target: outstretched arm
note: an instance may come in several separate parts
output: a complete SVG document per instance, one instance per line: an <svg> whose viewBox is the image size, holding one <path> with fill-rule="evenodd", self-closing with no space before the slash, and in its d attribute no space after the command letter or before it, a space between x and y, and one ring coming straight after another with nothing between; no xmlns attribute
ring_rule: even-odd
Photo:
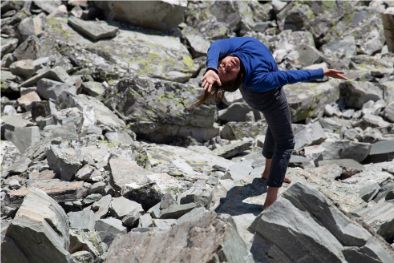
<svg viewBox="0 0 394 263"><path fill-rule="evenodd" d="M325 76L341 79L348 79L344 75L344 73L340 71L333 69L318 69L314 70L295 70L281 71L277 71L262 73L253 85L252 90L259 92L258 87L265 87L265 89L270 88L275 88L280 87L287 84L291 84L304 81L308 81L322 78Z"/></svg>

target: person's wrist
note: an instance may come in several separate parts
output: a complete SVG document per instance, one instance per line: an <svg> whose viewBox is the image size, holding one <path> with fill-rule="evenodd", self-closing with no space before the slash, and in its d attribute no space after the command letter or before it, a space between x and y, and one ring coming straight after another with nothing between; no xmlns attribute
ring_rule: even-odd
<svg viewBox="0 0 394 263"><path fill-rule="evenodd" d="M206 73L211 70L215 72L217 75L218 73L217 69L213 68L207 68L206 72L204 73Z"/></svg>

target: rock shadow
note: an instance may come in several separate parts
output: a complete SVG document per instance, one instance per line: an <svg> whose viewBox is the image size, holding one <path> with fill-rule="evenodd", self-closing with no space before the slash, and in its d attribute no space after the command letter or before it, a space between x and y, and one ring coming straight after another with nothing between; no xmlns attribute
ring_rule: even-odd
<svg viewBox="0 0 394 263"><path fill-rule="evenodd" d="M259 205L255 204L251 204L243 202L246 198L260 195L266 192L267 188L266 181L259 178L255 178L251 183L241 186L236 186L232 188L227 192L226 197L220 199L220 204L215 210L215 212L220 213L228 214L232 216L250 213L254 214L256 216L262 212L263 208L263 204Z"/></svg>

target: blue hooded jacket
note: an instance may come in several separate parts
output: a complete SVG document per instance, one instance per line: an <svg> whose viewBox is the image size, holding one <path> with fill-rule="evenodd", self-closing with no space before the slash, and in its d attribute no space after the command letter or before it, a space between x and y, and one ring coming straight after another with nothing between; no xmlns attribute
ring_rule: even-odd
<svg viewBox="0 0 394 263"><path fill-rule="evenodd" d="M260 93L269 91L281 86L298 82L319 79L323 78L324 74L323 69L309 70L296 70L280 71L269 49L257 39L252 37L234 37L213 42L208 51L206 65L208 69L218 70L219 60L228 55L232 55L238 57L242 64L244 71L244 83L247 89Z"/></svg>

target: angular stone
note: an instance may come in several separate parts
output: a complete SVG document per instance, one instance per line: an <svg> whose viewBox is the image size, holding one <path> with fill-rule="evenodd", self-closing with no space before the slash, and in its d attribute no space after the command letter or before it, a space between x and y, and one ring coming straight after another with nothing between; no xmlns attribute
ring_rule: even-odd
<svg viewBox="0 0 394 263"><path fill-rule="evenodd" d="M220 137L224 139L231 140L241 140L245 137L252 137L254 138L263 133L263 135L267 127L266 123L261 121L256 122L254 121L249 121L247 122L229 122L225 124L223 128L220 132Z"/></svg>
<svg viewBox="0 0 394 263"><path fill-rule="evenodd" d="M149 179L147 177L148 171L143 168L138 166L136 162L123 158L114 157L109 160L109 164L111 171L111 178L114 188L120 190L126 188L126 187L139 188L146 185L150 183Z"/></svg>
<svg viewBox="0 0 394 263"><path fill-rule="evenodd" d="M370 114L366 114L362 117L362 121L365 122L367 127L371 127L386 128L387 128L393 125L386 121L382 118L382 117Z"/></svg>
<svg viewBox="0 0 394 263"><path fill-rule="evenodd" d="M61 5L61 1L59 0L49 1L51 2L43 1L36 0L32 2L37 6L48 14L53 12Z"/></svg>
<svg viewBox="0 0 394 263"><path fill-rule="evenodd" d="M103 196L100 200L95 202L92 204L92 208L95 212L95 215L97 219L103 218L104 217L108 214L110 205L111 204L112 196L110 195L105 195L107 196Z"/></svg>
<svg viewBox="0 0 394 263"><path fill-rule="evenodd" d="M25 198L15 217L7 230L4 242L2 244L2 253L1 258L2 262L62 262L67 263L71 261L69 252L68 251L70 242L69 237L68 219L63 209L51 198L42 191L35 189L31 189Z"/></svg>
<svg viewBox="0 0 394 263"><path fill-rule="evenodd" d="M333 160L322 160L318 161L318 165L320 166L329 165L336 164L334 165L339 165L343 170L341 176L346 178L363 171L364 169L363 165L362 165L358 162L352 159L337 159Z"/></svg>
<svg viewBox="0 0 394 263"><path fill-rule="evenodd" d="M316 221L330 231L340 242L343 246L363 246L372 235L362 227L353 222L331 203L317 190L300 183L295 183L281 195L290 201L294 206L303 211L308 211L314 219Z"/></svg>
<svg viewBox="0 0 394 263"><path fill-rule="evenodd" d="M338 240L325 228L312 219L309 214L293 206L291 202L283 198L279 198L274 204L258 216L253 223L253 228L256 232L260 236L279 247L287 256L291 262L296 262L300 260L314 262L344 262L344 257L342 253L342 246ZM269 229L272 231L265 231ZM287 252L292 251L292 253Z"/></svg>
<svg viewBox="0 0 394 263"><path fill-rule="evenodd" d="M252 109L244 102L238 102L230 105L228 108L218 111L218 120L225 122L234 121L238 122L241 121L247 121L247 113L251 111Z"/></svg>
<svg viewBox="0 0 394 263"><path fill-rule="evenodd" d="M31 35L40 36L45 30L45 24L46 18L44 14L42 14L35 16L26 18L21 21L18 26L18 30L21 35L23 40L27 38L27 37Z"/></svg>
<svg viewBox="0 0 394 263"><path fill-rule="evenodd" d="M56 67L49 69L47 69L38 74L37 74L20 84L21 87L28 87L36 85L38 81L44 78L52 80L61 82L66 83L70 81L70 77L66 71L65 69L60 66L56 66Z"/></svg>
<svg viewBox="0 0 394 263"><path fill-rule="evenodd" d="M118 31L118 28L113 26L108 25L105 21L85 21L81 19L74 17L69 17L68 20L69 25L74 28L77 32L90 39L90 40L97 41L103 39L105 39L115 37Z"/></svg>
<svg viewBox="0 0 394 263"><path fill-rule="evenodd" d="M102 83L98 82L90 81L88 82L86 82L82 83L82 91L88 95L96 97L99 96L103 95L105 91L105 89Z"/></svg>
<svg viewBox="0 0 394 263"><path fill-rule="evenodd" d="M314 123L306 125L306 126L294 133L295 141L295 149L298 150L305 146L322 143L326 138L324 131L319 122L314 122Z"/></svg>
<svg viewBox="0 0 394 263"><path fill-rule="evenodd" d="M106 16L116 20L121 21L139 26L144 27L162 30L168 30L174 28L183 21L184 15L187 5L187 1L181 0L175 2L166 0L162 0L154 3L152 2L122 2L108 3L100 1L94 1L95 5L103 10ZM152 16L152 12L154 12L155 16Z"/></svg>
<svg viewBox="0 0 394 263"><path fill-rule="evenodd" d="M48 150L46 154L49 167L56 172L57 175L63 180L67 181L71 181L74 177L77 172L82 166L77 152L74 148L68 147L62 148L56 145L51 145L50 149Z"/></svg>
<svg viewBox="0 0 394 263"><path fill-rule="evenodd" d="M202 180L198 180L200 181L195 182L191 187L184 192L179 195L180 204L192 203L196 203L200 206L208 207L212 199L213 192L213 188L208 185L207 185L206 181Z"/></svg>
<svg viewBox="0 0 394 263"><path fill-rule="evenodd" d="M323 160L342 159L352 159L361 162L366 159L369 154L370 154L371 144L367 143L363 143L353 142L345 140L341 140L337 141L326 141L321 145L326 149L323 153Z"/></svg>
<svg viewBox="0 0 394 263"><path fill-rule="evenodd" d="M394 103L392 103L388 105L387 106L384 111L384 115L390 122L394 123Z"/></svg>
<svg viewBox="0 0 394 263"><path fill-rule="evenodd" d="M53 102L49 101L36 101L31 104L32 119L35 120L39 117L47 117L51 115L56 113L56 106Z"/></svg>
<svg viewBox="0 0 394 263"><path fill-rule="evenodd" d="M28 193L29 189L33 188L37 188L43 191L58 202L75 201L84 197L87 193L87 189L83 185L82 181L71 182L67 182L61 181L57 179L44 179L40 180L33 180L28 182L28 187L23 187L17 190L12 191L8 192L11 202L17 202L25 197Z"/></svg>
<svg viewBox="0 0 394 263"><path fill-rule="evenodd" d="M374 199L378 193L380 189L380 188L379 184L375 182L371 182L360 189L359 192L360 197L366 202L368 202Z"/></svg>
<svg viewBox="0 0 394 263"><path fill-rule="evenodd" d="M252 141L248 140L244 140L246 141L241 141L233 143L228 144L218 148L213 151L213 153L217 154L217 155L228 159L237 155L249 149L252 145Z"/></svg>
<svg viewBox="0 0 394 263"><path fill-rule="evenodd" d="M33 63L33 60L27 59L29 60L20 60L15 62L10 65L10 70L13 74L21 77L26 79L27 78L31 77L35 72L35 67Z"/></svg>
<svg viewBox="0 0 394 263"><path fill-rule="evenodd" d="M371 149L369 153L369 155L366 161L371 162L377 162L392 161L394 158L394 140L388 140L386 141L380 141L375 143L371 145Z"/></svg>
<svg viewBox="0 0 394 263"><path fill-rule="evenodd" d="M89 209L85 210L84 210L76 212L69 212L67 215L69 219L70 223L70 227L71 229L80 230L92 231L94 230L95 222L95 217L93 211Z"/></svg>
<svg viewBox="0 0 394 263"><path fill-rule="evenodd" d="M177 219L183 215L190 211L196 207L196 204L194 203L186 203L188 204L183 204L179 205L175 204L165 209L161 210L160 217L162 219L168 219L172 218L173 219Z"/></svg>
<svg viewBox="0 0 394 263"><path fill-rule="evenodd" d="M382 15L382 20L384 28L384 33L386 40L387 45L390 52L394 52L394 34L393 30L394 20L394 7L390 7L389 9L388 7Z"/></svg>
<svg viewBox="0 0 394 263"><path fill-rule="evenodd" d="M71 258L72 262L77 263L94 263L94 258L92 254L88 251L77 251L71 255Z"/></svg>
<svg viewBox="0 0 394 263"><path fill-rule="evenodd" d="M27 93L21 96L21 97L17 99L17 103L25 109L27 110L31 110L32 104L35 102L40 102L41 100L37 93L35 91L31 91Z"/></svg>
<svg viewBox="0 0 394 263"><path fill-rule="evenodd" d="M110 206L110 210L111 210L115 217L120 219L126 216L131 214L135 216L140 214L138 213L143 212L142 206L136 202L123 197L117 197L112 199Z"/></svg>
<svg viewBox="0 0 394 263"><path fill-rule="evenodd" d="M92 125L96 125L103 129L112 131L120 129L125 127L125 123L119 117L100 101L96 98L88 96L84 94L74 95L68 92L62 92L60 97L58 101L65 108L72 107L76 107L82 111L85 115L89 112L92 116L89 116Z"/></svg>
<svg viewBox="0 0 394 263"><path fill-rule="evenodd" d="M361 109L364 103L370 100L376 101L382 99L383 95L382 90L370 82L352 81L344 81L346 82L341 82L339 86L340 90L340 96L344 99L346 106L357 109Z"/></svg>
<svg viewBox="0 0 394 263"><path fill-rule="evenodd" d="M103 219L96 221L95 228L101 238L102 242L106 243L107 245L111 244L117 235L126 233L126 228L123 226L121 221L115 218L111 217Z"/></svg>
<svg viewBox="0 0 394 263"><path fill-rule="evenodd" d="M192 50L192 52L191 52L194 57L198 57L202 56L206 54L210 45L210 42L205 39L203 35L202 35L196 30L191 27L187 27L182 30L182 36L186 39Z"/></svg>
<svg viewBox="0 0 394 263"><path fill-rule="evenodd" d="M244 180L242 181L247 181L248 178L253 169L253 168L250 163L246 162L239 162L230 166L226 172L222 179L231 179L235 181Z"/></svg>
<svg viewBox="0 0 394 263"><path fill-rule="evenodd" d="M110 142L116 144L124 146L131 146L134 141L134 139L130 136L128 132L124 131L115 131L113 132L106 132L105 135L106 139Z"/></svg>
<svg viewBox="0 0 394 263"><path fill-rule="evenodd" d="M356 53L356 45L355 38L352 36L347 36L342 39L336 40L335 40L326 44L325 44L321 47L324 54L329 56L331 57L335 57L343 59L344 58L349 58L355 55Z"/></svg>
<svg viewBox="0 0 394 263"><path fill-rule="evenodd" d="M50 79L43 78L37 81L37 91L40 96L45 99L50 100L56 101L60 96L60 94L64 91L68 91L74 94L76 94L76 92L75 88L68 84L59 81L55 81Z"/></svg>
<svg viewBox="0 0 394 263"><path fill-rule="evenodd" d="M26 149L35 144L39 142L41 138L40 133L39 127L37 126L31 126L29 127L16 127L14 131L10 134L10 140L13 142L20 152L24 153Z"/></svg>
<svg viewBox="0 0 394 263"><path fill-rule="evenodd" d="M143 228L152 227L153 225L152 217L147 213L145 214L141 216L140 215L138 227Z"/></svg>
<svg viewBox="0 0 394 263"><path fill-rule="evenodd" d="M130 258L142 263L155 261L158 255L162 255L162 262L180 262L184 261L193 262L208 262L212 260L230 262L253 262L245 244L231 224L220 219L212 212L208 212L196 220L192 220L172 227L166 230L158 231L153 229L148 231L132 231L118 238L114 241L109 249L107 257L105 262L112 262L116 257L117 263L130 262ZM149 248L141 244L150 244Z"/></svg>
<svg viewBox="0 0 394 263"><path fill-rule="evenodd" d="M153 219L153 226L160 230L167 230L171 229L172 226L176 225L177 221L176 219Z"/></svg>
<svg viewBox="0 0 394 263"><path fill-rule="evenodd" d="M307 118L311 118L323 113L324 105L332 103L339 99L339 93L336 80L331 80L324 83L300 83L296 84L286 87L286 95L287 95L292 117L292 122L298 122L303 121Z"/></svg>
<svg viewBox="0 0 394 263"><path fill-rule="evenodd" d="M24 156L20 156L8 169L8 175L17 174L21 174L25 172L28 168L32 161L32 160Z"/></svg>
<svg viewBox="0 0 394 263"><path fill-rule="evenodd" d="M2 57L3 55L14 51L18 44L18 39L16 38L5 38L1 37L1 53Z"/></svg>

